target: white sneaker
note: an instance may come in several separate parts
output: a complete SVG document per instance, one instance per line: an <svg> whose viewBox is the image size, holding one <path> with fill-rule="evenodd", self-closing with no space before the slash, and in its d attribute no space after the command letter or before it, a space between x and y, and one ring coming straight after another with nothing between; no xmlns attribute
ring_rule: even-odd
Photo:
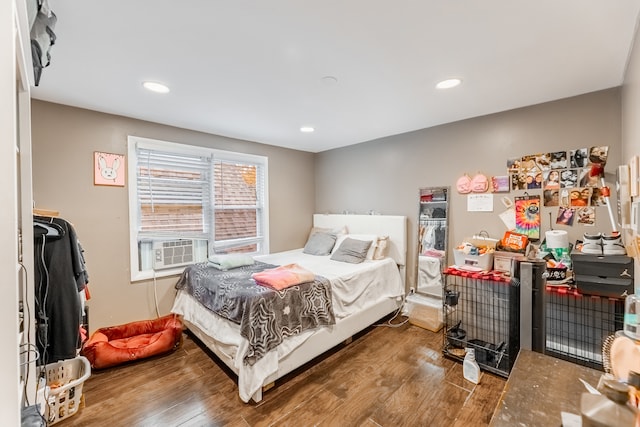
<svg viewBox="0 0 640 427"><path fill-rule="evenodd" d="M585 233L583 236L583 244L581 252L587 254L603 255L602 237L601 233L591 234Z"/></svg>
<svg viewBox="0 0 640 427"><path fill-rule="evenodd" d="M615 233L610 235L602 235L602 246L604 255L626 255L626 250L622 242L620 233Z"/></svg>

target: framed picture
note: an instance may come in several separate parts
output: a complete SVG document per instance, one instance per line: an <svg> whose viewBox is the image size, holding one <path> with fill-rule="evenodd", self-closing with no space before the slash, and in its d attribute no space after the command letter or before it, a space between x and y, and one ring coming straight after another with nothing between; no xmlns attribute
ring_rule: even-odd
<svg viewBox="0 0 640 427"><path fill-rule="evenodd" d="M125 187L125 156L120 154L107 153L103 152L94 152L94 185L109 186L116 186Z"/></svg>
<svg viewBox="0 0 640 427"><path fill-rule="evenodd" d="M495 193L510 192L510 177L507 175L504 176L493 176L491 179L492 191Z"/></svg>

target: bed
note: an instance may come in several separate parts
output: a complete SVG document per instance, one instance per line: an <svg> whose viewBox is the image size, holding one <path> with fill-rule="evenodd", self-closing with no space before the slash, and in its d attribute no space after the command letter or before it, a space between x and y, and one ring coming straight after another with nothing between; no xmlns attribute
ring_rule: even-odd
<svg viewBox="0 0 640 427"><path fill-rule="evenodd" d="M406 237L406 216L314 214L313 219L313 230L341 230L348 235L338 237L332 254L326 255L312 255L300 249L254 257L256 265L264 263L266 267L296 265L314 273L319 281L327 279L334 318L315 326L286 336L273 348L269 348L248 364L246 355L254 349L251 334L247 334L245 328L223 316L214 313L202 304L198 292L190 293L184 283L186 273L181 277L173 306L171 311L182 316L185 327L194 335L238 376L238 395L243 402L261 401L263 392L272 386L275 381L327 351L400 308L405 291ZM374 250L367 254L367 258L361 263L342 262L331 259L341 242L348 238L359 240L372 236L381 238L379 247L385 246L384 258L372 259Z"/></svg>

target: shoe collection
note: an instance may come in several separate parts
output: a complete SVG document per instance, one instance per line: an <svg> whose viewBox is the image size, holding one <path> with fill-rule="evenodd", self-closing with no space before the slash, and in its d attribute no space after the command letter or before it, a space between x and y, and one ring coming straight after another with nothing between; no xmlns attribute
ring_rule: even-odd
<svg viewBox="0 0 640 427"><path fill-rule="evenodd" d="M626 255L626 250L622 242L621 235L618 233L614 233L609 235L600 233L592 234L585 233L583 236L583 240L582 253L600 255Z"/></svg>

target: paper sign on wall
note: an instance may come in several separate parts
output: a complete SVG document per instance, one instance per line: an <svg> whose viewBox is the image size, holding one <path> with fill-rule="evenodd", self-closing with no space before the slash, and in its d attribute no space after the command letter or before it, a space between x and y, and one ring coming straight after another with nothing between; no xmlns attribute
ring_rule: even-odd
<svg viewBox="0 0 640 427"><path fill-rule="evenodd" d="M515 209L514 207L510 207L505 211L499 214L500 219L502 220L508 231L514 230L516 227L516 214Z"/></svg>
<svg viewBox="0 0 640 427"><path fill-rule="evenodd" d="M467 196L467 212L493 212L493 194L472 194Z"/></svg>

